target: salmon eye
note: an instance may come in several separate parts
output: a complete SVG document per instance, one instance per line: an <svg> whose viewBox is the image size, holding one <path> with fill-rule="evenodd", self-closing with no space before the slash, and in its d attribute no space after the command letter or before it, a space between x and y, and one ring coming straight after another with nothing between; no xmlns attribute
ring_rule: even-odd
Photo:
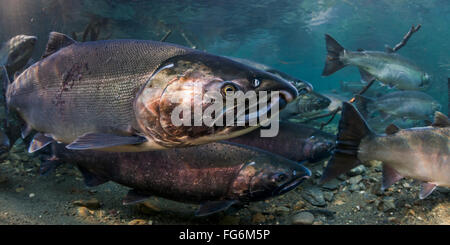
<svg viewBox="0 0 450 245"><path fill-rule="evenodd" d="M256 79L253 79L252 83L254 88L255 88L259 87L260 83L261 83L259 79L255 78Z"/></svg>
<svg viewBox="0 0 450 245"><path fill-rule="evenodd" d="M225 84L222 88L222 94L223 96L227 96L228 94L228 96L233 95L233 93L237 91L237 88L232 84Z"/></svg>

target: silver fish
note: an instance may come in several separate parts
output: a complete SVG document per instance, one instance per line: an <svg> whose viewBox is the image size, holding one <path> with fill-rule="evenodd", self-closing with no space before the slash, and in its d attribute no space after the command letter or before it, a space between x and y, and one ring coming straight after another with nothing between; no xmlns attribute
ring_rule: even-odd
<svg viewBox="0 0 450 245"><path fill-rule="evenodd" d="M436 111L440 111L442 106L428 94L418 91L400 91L387 94L375 99L357 95L356 100L357 106L360 112L367 118L372 117L375 112L380 112L384 118L390 117L415 119L416 120L430 120Z"/></svg>
<svg viewBox="0 0 450 245"><path fill-rule="evenodd" d="M371 51L365 51L361 50L355 52L344 49L340 44L329 35L325 35L327 52L328 53L324 69L322 75L326 76L330 75L344 67L349 65L358 67L360 71L363 80L368 82L374 79L378 80L384 84L401 90L425 90L429 88L431 83L431 76L420 68L408 60L394 53Z"/></svg>

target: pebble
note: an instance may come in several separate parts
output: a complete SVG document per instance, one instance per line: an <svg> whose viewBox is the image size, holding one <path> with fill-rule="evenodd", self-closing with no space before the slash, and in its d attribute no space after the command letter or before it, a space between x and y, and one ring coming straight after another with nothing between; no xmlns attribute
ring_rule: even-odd
<svg viewBox="0 0 450 245"><path fill-rule="evenodd" d="M127 224L130 225L146 225L149 223L145 220L141 219L135 219L131 221Z"/></svg>
<svg viewBox="0 0 450 245"><path fill-rule="evenodd" d="M384 197L382 202L383 204L383 210L384 212L391 211L395 210L396 206L394 200L394 198L392 197Z"/></svg>
<svg viewBox="0 0 450 245"><path fill-rule="evenodd" d="M309 212L300 212L292 217L291 220L291 224L296 225L312 225L314 221L314 215Z"/></svg>
<svg viewBox="0 0 450 245"><path fill-rule="evenodd" d="M290 212L290 209L284 206L279 206L275 208L274 211L275 213L279 214L286 213Z"/></svg>
<svg viewBox="0 0 450 245"><path fill-rule="evenodd" d="M265 216L261 213L257 213L253 215L252 218L252 223L261 224L259 223L264 223L266 220Z"/></svg>
<svg viewBox="0 0 450 245"><path fill-rule="evenodd" d="M334 194L333 192L325 191L323 193L324 198L327 202L331 202L333 198Z"/></svg>
<svg viewBox="0 0 450 245"><path fill-rule="evenodd" d="M101 204L100 203L96 198L93 198L89 200L78 200L73 202L73 205L78 206L85 207L91 209L96 209L100 208Z"/></svg>
<svg viewBox="0 0 450 245"><path fill-rule="evenodd" d="M323 193L318 187L314 186L312 187L307 189L302 192L302 197L311 204L315 206L322 206L320 207L326 206L326 203L324 198Z"/></svg>
<svg viewBox="0 0 450 245"><path fill-rule="evenodd" d="M355 192L360 190L360 188L358 184L353 184L349 187L349 191L351 192Z"/></svg>
<svg viewBox="0 0 450 245"><path fill-rule="evenodd" d="M357 184L362 180L362 176L358 175L353 177L352 176L349 180L349 183L352 185Z"/></svg>
<svg viewBox="0 0 450 245"><path fill-rule="evenodd" d="M301 200L300 200L294 204L293 209L296 210L300 210L306 207L306 204Z"/></svg>
<svg viewBox="0 0 450 245"><path fill-rule="evenodd" d="M337 179L333 179L329 181L322 185L323 188L330 190L334 190L338 189L339 185L340 185L340 181Z"/></svg>
<svg viewBox="0 0 450 245"><path fill-rule="evenodd" d="M85 207L79 207L77 210L77 214L82 217L86 217L89 216L89 215L94 213L94 212L90 210Z"/></svg>
<svg viewBox="0 0 450 245"><path fill-rule="evenodd" d="M15 191L19 193L20 192L24 191L24 188L22 187L18 187L20 188L16 188Z"/></svg>
<svg viewBox="0 0 450 245"><path fill-rule="evenodd" d="M344 174L342 174L338 176L337 179L342 180L340 181L346 180L346 175Z"/></svg>
<svg viewBox="0 0 450 245"><path fill-rule="evenodd" d="M350 170L347 174L347 175L352 177L355 176L364 174L366 171L366 167L364 165L360 165Z"/></svg>
<svg viewBox="0 0 450 245"><path fill-rule="evenodd" d="M34 193L30 193L29 196L29 198L31 198L35 197L35 194Z"/></svg>

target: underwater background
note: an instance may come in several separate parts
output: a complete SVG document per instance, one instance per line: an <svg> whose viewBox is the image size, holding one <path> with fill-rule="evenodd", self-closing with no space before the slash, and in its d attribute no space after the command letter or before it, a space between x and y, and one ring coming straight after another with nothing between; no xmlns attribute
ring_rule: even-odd
<svg viewBox="0 0 450 245"><path fill-rule="evenodd" d="M56 31L70 35L74 32L82 33L87 25L93 20L103 20L100 38L117 39L139 39L160 40L169 30L173 32L166 41L205 50L214 54L239 57L262 63L312 83L317 92L339 88L339 81L356 81L360 79L357 69L353 67L346 68L329 77L321 77L326 54L324 34L328 33L341 43L346 49L384 50L385 45L393 46L399 42L412 25L422 24L421 30L413 36L406 46L400 50L399 54L411 60L433 76L433 83L428 93L441 103L446 114L447 93L439 93L447 90L447 78L450 72L450 43L448 39L450 35L450 2L445 0L357 0L250 0L246 1L234 0L223 1L191 0L182 1L168 0L163 1L127 0L1 0L0 17L0 40L6 40L15 35L22 34L34 35L38 37L38 43L33 58L38 59L45 48L49 32Z"/></svg>
<svg viewBox="0 0 450 245"><path fill-rule="evenodd" d="M385 45L396 46L412 26L420 24L421 28L398 53L432 75L432 85L426 92L442 105L441 111L448 116L448 78L450 74L450 0L214 0L162 0L158 1L134 0L0 0L0 45L19 33L38 37L32 60L37 62L44 52L50 32L55 31L80 39L129 39L160 40L170 32L166 41L206 51L212 54L243 58L264 64L312 84L316 92L325 93L340 91L340 81L361 81L357 67L349 66L328 77L321 76L327 57L324 34L332 35L345 49L356 50L384 51ZM52 176L39 176L38 171L41 162L37 155L28 155L24 140L19 139L8 153L0 154L0 184L8 183L0 187L0 224L291 224L291 218L300 211L307 210L314 215L310 223L319 224L450 224L450 198L448 189L442 188L427 200L417 200L418 188L411 179L401 181L394 189L380 193L381 166L364 167L323 187L317 187L325 162L305 165L313 171L313 177L293 191L278 198L256 203L239 211L234 210L211 217L195 218L192 214L194 207L153 197L150 202L134 207L122 206L122 198L126 193L126 188L112 182L92 189L85 189L81 173L73 166L61 166ZM324 129L327 133L336 134L339 115ZM89 27L97 29L95 36L82 36ZM308 124L319 128L320 120Z"/></svg>

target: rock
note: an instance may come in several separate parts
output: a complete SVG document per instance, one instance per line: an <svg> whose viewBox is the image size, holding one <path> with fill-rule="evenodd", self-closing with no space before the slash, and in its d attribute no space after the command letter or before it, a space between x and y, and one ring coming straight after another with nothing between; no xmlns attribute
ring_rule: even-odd
<svg viewBox="0 0 450 245"><path fill-rule="evenodd" d="M96 209L100 208L101 204L100 203L96 198L93 198L89 200L78 200L73 202L73 205L78 206L85 207L91 209Z"/></svg>
<svg viewBox="0 0 450 245"><path fill-rule="evenodd" d="M291 224L296 225L312 225L314 221L314 215L309 212L301 212L291 217Z"/></svg>
<svg viewBox="0 0 450 245"><path fill-rule="evenodd" d="M141 219L135 219L131 221L127 224L130 225L146 225L149 223L145 220Z"/></svg>
<svg viewBox="0 0 450 245"><path fill-rule="evenodd" d="M355 192L360 190L360 189L359 185L355 184L353 184L349 187L349 191L351 192Z"/></svg>
<svg viewBox="0 0 450 245"><path fill-rule="evenodd" d="M15 191L18 193L22 192L23 190L24 192L24 188L22 187L18 187L20 188L16 188Z"/></svg>
<svg viewBox="0 0 450 245"><path fill-rule="evenodd" d="M266 220L265 216L261 213L257 213L253 215L252 219L252 223L261 224L259 223L264 223Z"/></svg>
<svg viewBox="0 0 450 245"><path fill-rule="evenodd" d="M29 198L31 198L35 197L35 194L34 193L30 193L29 196Z"/></svg>
<svg viewBox="0 0 450 245"><path fill-rule="evenodd" d="M347 174L347 175L352 177L355 176L364 174L366 171L366 167L364 165L360 165L350 170Z"/></svg>
<svg viewBox="0 0 450 245"><path fill-rule="evenodd" d="M293 209L296 210L300 210L305 208L306 206L306 204L301 200L298 201L298 202L294 204Z"/></svg>
<svg viewBox="0 0 450 245"><path fill-rule="evenodd" d="M320 207L326 206L326 203L324 198L323 193L318 187L315 186L304 190L302 193L302 197L311 204L315 206L322 206Z"/></svg>
<svg viewBox="0 0 450 245"><path fill-rule="evenodd" d="M290 209L284 206L279 206L275 208L274 211L275 213L280 214L286 213L290 212Z"/></svg>
<svg viewBox="0 0 450 245"><path fill-rule="evenodd" d="M349 180L349 183L352 185L357 184L362 180L362 176L358 175L353 177L352 176Z"/></svg>
<svg viewBox="0 0 450 245"><path fill-rule="evenodd" d="M81 217L87 217L91 214L95 213L94 212L85 207L79 207L77 210L77 214Z"/></svg>
<svg viewBox="0 0 450 245"><path fill-rule="evenodd" d="M333 179L329 181L322 185L323 188L330 190L335 190L339 188L341 182L337 179Z"/></svg>
<svg viewBox="0 0 450 245"><path fill-rule="evenodd" d="M331 202L333 198L334 195L333 192L325 191L323 193L324 198L327 202Z"/></svg>
<svg viewBox="0 0 450 245"><path fill-rule="evenodd" d="M395 210L396 206L394 200L394 198L392 197L384 197L382 203L383 211L386 212Z"/></svg>
<svg viewBox="0 0 450 245"><path fill-rule="evenodd" d="M338 179L342 181L347 179L345 174L342 174L338 176L337 179Z"/></svg>
<svg viewBox="0 0 450 245"><path fill-rule="evenodd" d="M392 223L400 224L400 220L395 217L388 217L388 221Z"/></svg>

